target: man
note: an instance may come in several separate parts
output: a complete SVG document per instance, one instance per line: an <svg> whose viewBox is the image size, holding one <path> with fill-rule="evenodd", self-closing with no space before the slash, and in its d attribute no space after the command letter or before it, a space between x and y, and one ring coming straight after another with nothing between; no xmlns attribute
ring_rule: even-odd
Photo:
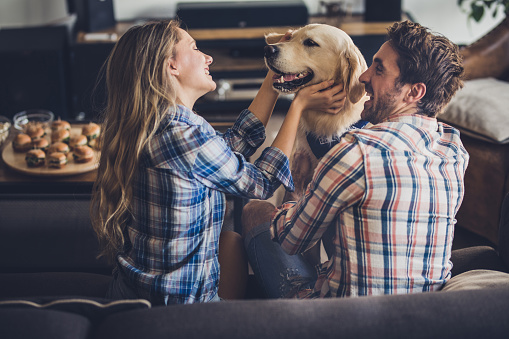
<svg viewBox="0 0 509 339"><path fill-rule="evenodd" d="M322 158L307 187L296 185L295 201L285 203L277 209L266 201L253 201L246 205L243 215L245 244L253 271L269 297L289 297L308 298L410 293L439 290L449 278L452 265L450 258L456 213L463 199L464 189L463 179L468 162L468 154L462 145L458 130L437 121L436 117L462 85L463 69L457 46L444 37L433 34L419 24L408 21L394 24L388 31L388 40L374 56L372 64L360 78L369 97L360 116L373 125L349 132ZM322 240L325 232L332 235L332 247L328 261L314 267L300 255ZM305 182L311 170L302 155L297 155L299 168L293 173L295 182Z"/></svg>

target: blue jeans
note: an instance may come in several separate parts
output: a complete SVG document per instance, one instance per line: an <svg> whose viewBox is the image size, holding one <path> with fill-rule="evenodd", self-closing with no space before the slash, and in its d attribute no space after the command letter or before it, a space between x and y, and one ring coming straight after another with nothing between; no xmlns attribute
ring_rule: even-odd
<svg viewBox="0 0 509 339"><path fill-rule="evenodd" d="M266 222L257 226L250 231L245 238L245 243L248 259L258 282L268 298L291 298L300 290L313 288L317 278L317 273L315 267L307 262L307 260L301 255L290 255L283 251L280 245L271 239L270 230L270 223Z"/></svg>

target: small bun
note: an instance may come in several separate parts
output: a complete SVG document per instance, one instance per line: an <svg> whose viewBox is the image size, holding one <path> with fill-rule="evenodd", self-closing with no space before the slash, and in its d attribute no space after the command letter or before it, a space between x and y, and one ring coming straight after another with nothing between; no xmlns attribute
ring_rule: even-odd
<svg viewBox="0 0 509 339"><path fill-rule="evenodd" d="M45 151L49 148L49 141L43 138L41 139L37 139L33 141L32 142L32 148L35 149L39 149Z"/></svg>
<svg viewBox="0 0 509 339"><path fill-rule="evenodd" d="M33 126L29 126L27 129L26 134L27 134L33 139L31 140L36 140L44 137L46 133L42 127L35 125Z"/></svg>
<svg viewBox="0 0 509 339"><path fill-rule="evenodd" d="M60 120L60 117L59 119L52 122L51 128L52 132L53 132L64 129L65 130L69 130L70 132L71 127L70 123L64 120Z"/></svg>
<svg viewBox="0 0 509 339"><path fill-rule="evenodd" d="M61 152L59 153L67 154L70 150L70 148L66 143L62 142L56 142L51 145L48 150L48 154L56 152Z"/></svg>
<svg viewBox="0 0 509 339"><path fill-rule="evenodd" d="M39 167L44 165L46 156L45 152L39 149L32 149L27 152L25 158L26 162L29 167Z"/></svg>
<svg viewBox="0 0 509 339"><path fill-rule="evenodd" d="M70 131L66 129L61 129L54 131L51 136L52 143L58 142L62 142L69 143L70 137Z"/></svg>
<svg viewBox="0 0 509 339"><path fill-rule="evenodd" d="M94 156L94 152L93 149L88 146L78 146L73 149L73 155L75 162L80 163L84 163L88 162L92 160Z"/></svg>
<svg viewBox="0 0 509 339"><path fill-rule="evenodd" d="M12 143L13 148L15 152L18 152L23 153L28 151L32 146L32 140L29 135L22 133L18 134L18 136L17 134Z"/></svg>
<svg viewBox="0 0 509 339"><path fill-rule="evenodd" d="M87 141L87 137L83 135L79 135L79 136L72 137L69 142L69 146L72 148L76 148L75 147L87 145L88 139Z"/></svg>
<svg viewBox="0 0 509 339"><path fill-rule="evenodd" d="M100 133L100 126L97 124L91 122L83 127L82 130L82 134L86 136L87 138L88 143L89 143L93 140L99 137Z"/></svg>
<svg viewBox="0 0 509 339"><path fill-rule="evenodd" d="M54 152L49 154L47 159L48 165L49 167L58 168L62 168L67 165L68 159L67 161L67 157L64 153L58 152Z"/></svg>

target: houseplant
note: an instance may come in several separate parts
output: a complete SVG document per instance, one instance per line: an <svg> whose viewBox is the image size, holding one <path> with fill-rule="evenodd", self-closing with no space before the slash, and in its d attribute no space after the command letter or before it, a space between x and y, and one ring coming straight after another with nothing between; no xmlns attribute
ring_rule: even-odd
<svg viewBox="0 0 509 339"><path fill-rule="evenodd" d="M482 17L484 16L485 12L491 12L494 19L501 10L505 13L506 17L509 12L509 0L457 0L458 6L463 9L464 9L466 5L467 9L464 10L468 13L468 18L476 21L477 22L481 21Z"/></svg>

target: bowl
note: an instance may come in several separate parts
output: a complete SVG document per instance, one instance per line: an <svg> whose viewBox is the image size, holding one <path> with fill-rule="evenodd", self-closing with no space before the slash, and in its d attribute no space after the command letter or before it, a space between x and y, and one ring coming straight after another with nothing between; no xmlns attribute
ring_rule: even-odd
<svg viewBox="0 0 509 339"><path fill-rule="evenodd" d="M27 128L32 125L39 126L45 129L49 128L51 124L54 119L54 115L51 111L40 109L32 109L16 113L13 118L14 126L17 130L22 132L26 132Z"/></svg>
<svg viewBox="0 0 509 339"><path fill-rule="evenodd" d="M10 132L11 124L11 120L4 116L0 116L0 146L3 144L8 137Z"/></svg>

